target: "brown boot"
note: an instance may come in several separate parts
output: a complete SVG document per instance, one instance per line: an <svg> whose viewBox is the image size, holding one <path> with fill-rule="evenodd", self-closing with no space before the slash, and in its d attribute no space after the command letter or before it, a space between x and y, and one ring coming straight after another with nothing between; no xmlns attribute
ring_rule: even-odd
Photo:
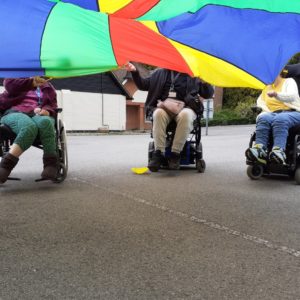
<svg viewBox="0 0 300 300"><path fill-rule="evenodd" d="M44 154L43 159L44 168L41 174L42 179L56 180L58 173L58 160L56 155L45 155Z"/></svg>
<svg viewBox="0 0 300 300"><path fill-rule="evenodd" d="M7 181L7 179L11 172L14 167L15 167L19 160L20 159L16 157L9 153L7 153L2 159L0 163L0 183L3 183Z"/></svg>

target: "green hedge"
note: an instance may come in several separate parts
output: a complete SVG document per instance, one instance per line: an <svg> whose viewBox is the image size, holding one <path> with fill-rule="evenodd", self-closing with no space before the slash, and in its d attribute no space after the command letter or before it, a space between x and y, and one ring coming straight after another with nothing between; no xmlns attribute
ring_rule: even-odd
<svg viewBox="0 0 300 300"><path fill-rule="evenodd" d="M255 116L250 109L251 113L250 115L250 113L244 116L241 116L239 112L238 112L234 109L222 109L222 110L214 112L214 116L213 119L209 120L208 124L209 126L228 125L240 125L251 124L255 124L255 120L256 116ZM206 122L203 118L202 122L202 126L205 126Z"/></svg>

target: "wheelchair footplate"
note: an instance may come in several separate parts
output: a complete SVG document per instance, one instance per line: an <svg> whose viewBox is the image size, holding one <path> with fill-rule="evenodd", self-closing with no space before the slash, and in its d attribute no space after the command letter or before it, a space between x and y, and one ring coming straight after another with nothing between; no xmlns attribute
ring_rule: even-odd
<svg viewBox="0 0 300 300"><path fill-rule="evenodd" d="M53 183L57 183L60 182L58 177L54 179L46 178L40 178L35 180L35 182L50 181Z"/></svg>
<svg viewBox="0 0 300 300"><path fill-rule="evenodd" d="M254 162L247 159L246 164L248 165L247 170L247 174L249 178L256 180L265 175L277 175L290 176L293 172L293 167L289 164L280 164L273 162L268 162L265 164L257 162L258 161Z"/></svg>
<svg viewBox="0 0 300 300"><path fill-rule="evenodd" d="M21 179L20 178L12 177L8 177L7 180L14 181L21 181Z"/></svg>

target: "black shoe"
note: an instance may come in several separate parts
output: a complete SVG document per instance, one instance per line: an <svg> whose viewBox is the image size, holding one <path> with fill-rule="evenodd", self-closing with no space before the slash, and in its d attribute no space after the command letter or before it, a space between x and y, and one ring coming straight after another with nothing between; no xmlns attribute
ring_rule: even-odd
<svg viewBox="0 0 300 300"><path fill-rule="evenodd" d="M148 165L149 170L152 172L157 172L159 170L163 160L163 156L160 150L157 150L153 152L152 157L149 162Z"/></svg>
<svg viewBox="0 0 300 300"><path fill-rule="evenodd" d="M18 162L19 160L19 158L9 153L7 153L2 159L0 163L0 183L2 183L6 182L11 172Z"/></svg>
<svg viewBox="0 0 300 300"><path fill-rule="evenodd" d="M174 170L179 170L180 168L180 155L179 153L171 152L171 155L168 161L169 169Z"/></svg>
<svg viewBox="0 0 300 300"><path fill-rule="evenodd" d="M41 178L47 180L54 180L57 178L58 172L58 160L57 155L45 155L44 153L43 160L44 168L41 174Z"/></svg>

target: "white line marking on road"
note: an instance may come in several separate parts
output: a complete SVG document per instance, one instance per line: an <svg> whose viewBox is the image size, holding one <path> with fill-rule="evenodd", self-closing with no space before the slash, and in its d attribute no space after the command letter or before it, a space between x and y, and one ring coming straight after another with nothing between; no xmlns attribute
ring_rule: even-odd
<svg viewBox="0 0 300 300"><path fill-rule="evenodd" d="M126 193L113 190L101 186L78 178L74 177L70 180L72 180L90 185L99 188L116 195L128 198L142 204L161 210L170 214L178 216L189 220L196 223L202 224L210 228L216 229L220 231L226 232L227 234L243 238L244 239L271 249L280 251L293 256L300 259L300 251L286 246L282 246L271 242L267 240L241 232L219 224L199 218L190 214L174 210L165 206L153 203L150 202L139 197L136 197Z"/></svg>

